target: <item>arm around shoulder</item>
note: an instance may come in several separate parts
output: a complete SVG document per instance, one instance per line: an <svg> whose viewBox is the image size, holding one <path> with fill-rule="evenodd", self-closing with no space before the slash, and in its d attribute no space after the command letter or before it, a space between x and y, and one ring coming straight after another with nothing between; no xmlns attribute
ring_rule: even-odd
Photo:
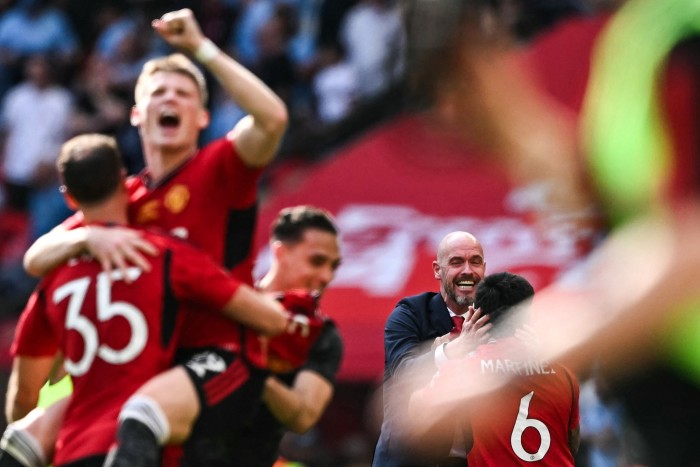
<svg viewBox="0 0 700 467"><path fill-rule="evenodd" d="M227 318L240 323L248 327L265 336L273 336L284 332L289 321L289 314L278 301L270 297L255 290L251 287L245 284L240 284L231 298L224 308L223 313Z"/></svg>
<svg viewBox="0 0 700 467"><path fill-rule="evenodd" d="M86 246L87 233L85 228L70 230L66 230L63 226L59 225L49 232L38 238L25 253L23 260L23 265L26 272L35 277L42 277L55 268L69 259L78 255L85 250Z"/></svg>
<svg viewBox="0 0 700 467"><path fill-rule="evenodd" d="M31 275L39 277L45 275L61 264L84 253L90 253L101 265L104 271L111 271L114 266L123 271L124 277L128 277L126 270L129 265L135 265L146 271L150 270L150 262L146 256L156 256L158 251L152 244L145 239L139 231L120 226L111 227L92 225L69 230L60 225L41 237L29 248L24 257L24 268Z"/></svg>

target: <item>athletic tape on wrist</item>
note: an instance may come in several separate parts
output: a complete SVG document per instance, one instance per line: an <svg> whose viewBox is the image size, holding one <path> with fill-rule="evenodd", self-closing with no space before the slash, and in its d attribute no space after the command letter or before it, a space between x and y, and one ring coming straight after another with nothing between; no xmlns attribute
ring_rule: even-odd
<svg viewBox="0 0 700 467"><path fill-rule="evenodd" d="M201 63L205 64L209 62L215 58L219 54L220 50L209 38L205 38L195 52L194 57Z"/></svg>

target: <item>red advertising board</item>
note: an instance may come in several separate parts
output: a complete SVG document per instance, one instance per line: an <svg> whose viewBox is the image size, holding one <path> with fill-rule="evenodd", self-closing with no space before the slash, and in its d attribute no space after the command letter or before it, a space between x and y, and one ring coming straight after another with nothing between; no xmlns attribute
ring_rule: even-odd
<svg viewBox="0 0 700 467"><path fill-rule="evenodd" d="M384 365L383 330L386 318L400 298L430 290L439 290L439 283L433 278L432 265L440 238L451 231L462 230L472 232L483 243L488 273L506 270L526 276L537 289L549 283L576 262L588 248L593 231L581 229L574 216L566 219L546 215L550 209L547 198L550 189L547 185L513 186L502 169L496 166L489 156L443 134L418 116L402 116L373 131L339 151L301 176L281 181L262 205L258 235L259 251L256 272L262 275L268 264L266 242L269 224L280 208L300 204L313 204L327 209L336 216L341 232L343 263L322 302L322 309L336 320L347 345L340 380L374 382L381 380Z"/></svg>

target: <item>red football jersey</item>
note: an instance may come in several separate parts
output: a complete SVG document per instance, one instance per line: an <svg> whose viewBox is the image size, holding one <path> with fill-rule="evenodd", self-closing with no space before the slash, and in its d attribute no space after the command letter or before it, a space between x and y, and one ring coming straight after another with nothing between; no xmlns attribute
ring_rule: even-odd
<svg viewBox="0 0 700 467"><path fill-rule="evenodd" d="M130 203L130 220L134 225L158 227L176 236L186 239L208 253L242 282L252 285L253 243L257 212L257 185L262 169L255 169L245 166L229 140L221 139L206 146L157 185L147 186L147 174L129 179ZM244 332L248 334L245 339L248 359L259 366L265 366L265 360L256 334L218 316L198 314L186 317L186 332L181 337L180 346L185 348L214 346L237 352Z"/></svg>
<svg viewBox="0 0 700 467"><path fill-rule="evenodd" d="M452 362L438 374L424 396L429 398L432 391L439 391L441 386L454 385L454 372L462 372L466 369L468 375L497 375L514 376L502 388L469 404L463 412L467 426L471 426L473 445L467 457L469 467L499 467L536 465L557 467L574 466L574 460L568 444L569 431L579 427L579 413L578 402L579 390L577 380L568 369L562 366L528 358L521 342L512 337L480 346L465 360Z"/></svg>
<svg viewBox="0 0 700 467"><path fill-rule="evenodd" d="M171 365L176 342L182 327L185 309L197 304L197 310L207 310L223 319L215 310L221 310L236 292L240 282L231 278L205 254L179 240L145 231L144 237L158 247L160 252L152 261L152 271L144 272L134 266L128 270L133 282L127 285L120 271L104 273L99 263L88 257L73 260L55 270L43 280L34 292L20 318L12 348L13 354L30 357L52 356L59 350L63 352L65 369L72 375L74 393L57 440L54 464L59 465L87 456L106 453L115 440L118 413L129 396L145 382Z"/></svg>

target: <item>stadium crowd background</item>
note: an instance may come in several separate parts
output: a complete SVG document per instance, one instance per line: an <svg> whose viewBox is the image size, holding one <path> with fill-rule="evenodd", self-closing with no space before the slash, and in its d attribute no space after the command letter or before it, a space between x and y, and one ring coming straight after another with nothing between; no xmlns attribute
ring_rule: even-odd
<svg viewBox="0 0 700 467"><path fill-rule="evenodd" d="M135 80L145 60L170 51L150 30L150 20L176 8L192 8L206 35L265 81L286 103L291 114L290 128L276 161L266 170L263 205L302 180L317 166L330 167L338 154L405 112L421 108L422 101L408 98L405 91L406 45L398 2L390 0L215 0L189 1L139 0L0 0L0 118L2 134L2 178L4 190L0 194L0 347L9 348L16 319L35 282L24 273L20 262L27 245L68 215L59 193L53 165L59 146L71 136L86 132L99 132L116 135L131 174L144 168L138 136L128 119ZM377 434L374 393L382 375L354 377L348 372L341 378L333 403L317 428L303 436L288 437L284 448L289 457L314 465L369 465ZM580 0L509 0L490 2L506 20L524 54L532 43L569 17L591 17L606 7L605 2ZM582 387L581 403L591 410L584 411L584 443L613 446L610 452L618 452L620 426L615 407L602 402L592 380ZM223 135L243 113L218 90L215 80L209 79L212 123L203 136L204 142ZM391 310L391 305L369 311L381 322ZM3 379L8 371L9 356L5 350L0 357ZM584 448L580 465L586 465ZM429 263L422 268L429 275ZM381 337L373 345L381 347ZM374 329L375 337L383 330Z"/></svg>

